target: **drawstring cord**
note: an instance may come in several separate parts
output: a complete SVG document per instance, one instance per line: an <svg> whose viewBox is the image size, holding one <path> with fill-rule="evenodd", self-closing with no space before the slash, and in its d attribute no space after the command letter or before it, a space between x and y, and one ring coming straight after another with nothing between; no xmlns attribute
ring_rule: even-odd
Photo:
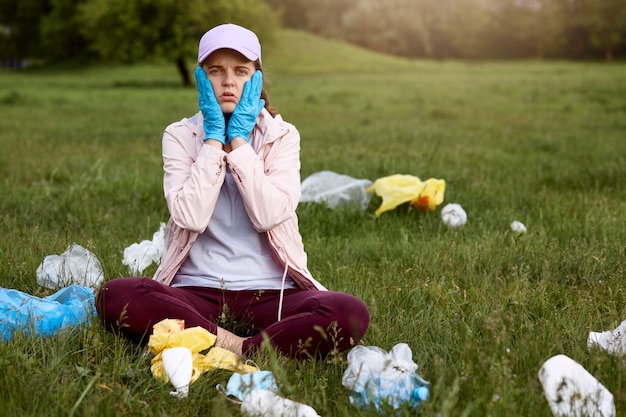
<svg viewBox="0 0 626 417"><path fill-rule="evenodd" d="M282 317L282 309L283 305L284 293L286 277L288 270L288 263L286 259L287 258L282 257L282 248L278 248L278 253L285 265L284 270L282 277L281 288L279 299L278 313L277 317L277 321L280 321Z"/></svg>

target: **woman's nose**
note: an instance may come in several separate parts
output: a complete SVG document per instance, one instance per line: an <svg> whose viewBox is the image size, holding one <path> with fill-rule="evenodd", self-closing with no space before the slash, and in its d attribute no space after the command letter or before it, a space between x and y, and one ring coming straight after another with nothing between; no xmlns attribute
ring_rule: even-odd
<svg viewBox="0 0 626 417"><path fill-rule="evenodd" d="M223 85L233 85L234 81L234 74L230 71L227 70L224 75L223 81Z"/></svg>

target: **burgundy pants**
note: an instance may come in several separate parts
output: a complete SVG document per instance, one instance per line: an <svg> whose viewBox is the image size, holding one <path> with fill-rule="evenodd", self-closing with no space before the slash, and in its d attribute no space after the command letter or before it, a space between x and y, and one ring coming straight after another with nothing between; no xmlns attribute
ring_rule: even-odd
<svg viewBox="0 0 626 417"><path fill-rule="evenodd" d="M97 294L96 306L98 314L107 328L138 342L147 342L153 325L166 318L184 320L186 328L199 326L216 335L218 325L247 338L243 345L243 352L255 352L263 343L265 335L275 349L283 354L294 357L313 355L325 355L334 350L342 351L350 348L362 338L369 325L369 311L361 300L349 294L338 292L293 289L285 290L281 320L277 321L280 290L231 291L201 287L170 287L149 278L133 278L114 279L104 284Z"/></svg>

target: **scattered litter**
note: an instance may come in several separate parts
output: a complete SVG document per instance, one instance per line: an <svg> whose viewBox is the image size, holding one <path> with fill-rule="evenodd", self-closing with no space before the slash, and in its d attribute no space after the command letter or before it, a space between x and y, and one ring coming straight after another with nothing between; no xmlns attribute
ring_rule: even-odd
<svg viewBox="0 0 626 417"><path fill-rule="evenodd" d="M418 407L419 403L427 400L429 396L429 383L420 377L416 372L418 367L412 359L412 352L408 345L404 343L396 344L388 353L379 347L371 346L356 346L348 353L347 357L349 364L342 378L342 384L352 391L349 398L350 403L361 408L368 408L373 405L377 411L383 412L383 403L397 409L405 404L414 409Z"/></svg>
<svg viewBox="0 0 626 417"><path fill-rule="evenodd" d="M567 356L561 354L548 359L539 370L538 376L543 386L545 396L552 412L555 417L568 416L583 416L614 417L616 413L613 396L607 389L582 366Z"/></svg>
<svg viewBox="0 0 626 417"><path fill-rule="evenodd" d="M124 257L122 263L128 267L132 275L139 275L153 263L159 265L161 261L162 254L165 243L165 223L160 223L160 229L153 234L152 240L144 240L139 243L132 244L124 249Z"/></svg>
<svg viewBox="0 0 626 417"><path fill-rule="evenodd" d="M527 229L525 225L519 221L515 220L510 224L510 227L513 232L522 234L527 232Z"/></svg>
<svg viewBox="0 0 626 417"><path fill-rule="evenodd" d="M626 319L619 326L612 330L601 332L590 332L588 338L587 344L588 348L598 347L606 351L611 354L621 355L626 354Z"/></svg>
<svg viewBox="0 0 626 417"><path fill-rule="evenodd" d="M425 210L434 210L437 206L443 202L445 190L445 181L441 179L429 179L423 182L417 176L397 174L377 179L366 191L368 193L375 191L382 199L382 204L376 211L376 216L380 216L383 212L391 210L404 203L409 203L413 206Z"/></svg>
<svg viewBox="0 0 626 417"><path fill-rule="evenodd" d="M241 411L243 415L250 417L320 417L313 408L305 404L300 403L284 398L269 390L261 389L254 389L246 396L241 404Z"/></svg>
<svg viewBox="0 0 626 417"><path fill-rule="evenodd" d="M221 369L244 373L256 371L256 367L243 363L240 356L225 349L215 346L216 336L205 329L198 326L185 329L184 320L172 319L164 319L153 326L153 332L149 339L148 344L150 351L154 356L151 362L151 370L154 377L165 381L169 380L163 361L163 351L170 348L179 347L186 347L191 351L193 364L190 384L196 381L204 371Z"/></svg>
<svg viewBox="0 0 626 417"><path fill-rule="evenodd" d="M345 175L335 173L331 171L321 171L308 176L301 184L301 195L300 202L308 202L321 203L332 209L340 207L346 207L358 209L365 211L369 205L370 197L365 191L373 182L367 179L358 179Z"/></svg>
<svg viewBox="0 0 626 417"><path fill-rule="evenodd" d="M22 331L29 335L46 336L52 335L67 327L79 325L84 323L95 313L94 288L75 285L70 285L45 298L41 298L21 292L17 290L0 288L0 331L4 340L10 340L16 331Z"/></svg>
<svg viewBox="0 0 626 417"><path fill-rule="evenodd" d="M465 211L461 205L454 203L450 203L443 207L441 213L441 217L444 224L449 227L454 228L467 224L467 215Z"/></svg>
<svg viewBox="0 0 626 417"><path fill-rule="evenodd" d="M175 347L173 348L164 349L162 353L162 359L163 365L170 382L174 386L175 391L170 392L170 395L182 398L188 397L189 390L193 369L192 351L186 347Z"/></svg>
<svg viewBox="0 0 626 417"><path fill-rule="evenodd" d="M37 283L41 286L51 289L58 289L72 285L76 285L97 288L103 283L104 276L100 262L93 253L76 243L72 243L61 255L47 255L36 270Z"/></svg>
<svg viewBox="0 0 626 417"><path fill-rule="evenodd" d="M271 371L259 370L244 374L233 373L228 382L224 395L235 397L241 401L253 390L268 390L277 393L278 389L273 375ZM222 387L219 384L218 389Z"/></svg>

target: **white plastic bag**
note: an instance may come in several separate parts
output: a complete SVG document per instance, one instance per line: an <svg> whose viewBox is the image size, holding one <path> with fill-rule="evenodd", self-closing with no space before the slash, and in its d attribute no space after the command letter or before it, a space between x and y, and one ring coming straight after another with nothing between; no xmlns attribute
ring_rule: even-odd
<svg viewBox="0 0 626 417"><path fill-rule="evenodd" d="M161 223L158 231L153 234L152 240L144 240L138 243L132 244L126 248L124 250L123 264L129 267L131 274L139 275L153 263L159 265L161 260L162 253L165 243L164 239L165 233L165 223Z"/></svg>
<svg viewBox="0 0 626 417"><path fill-rule="evenodd" d="M93 288L97 288L102 284L104 277L101 265L97 258L93 253L76 243L72 243L61 255L47 255L36 270L37 283L45 288L54 289L66 287L73 284Z"/></svg>
<svg viewBox="0 0 626 417"><path fill-rule="evenodd" d="M320 417L313 408L305 404L299 403L283 397L269 390L261 389L254 389L246 396L241 404L241 410L242 414L248 417Z"/></svg>
<svg viewBox="0 0 626 417"><path fill-rule="evenodd" d="M598 347L606 351L611 354L620 355L626 354L626 319L619 326L614 329L601 332L591 332L589 333L587 342L588 348Z"/></svg>
<svg viewBox="0 0 626 417"><path fill-rule="evenodd" d="M301 182L301 195L300 202L310 202L321 203L332 209L342 207L358 209L365 211L370 203L371 196L364 191L372 185L372 181L365 179L358 179L345 175L335 173L331 171L321 171L311 175Z"/></svg>

